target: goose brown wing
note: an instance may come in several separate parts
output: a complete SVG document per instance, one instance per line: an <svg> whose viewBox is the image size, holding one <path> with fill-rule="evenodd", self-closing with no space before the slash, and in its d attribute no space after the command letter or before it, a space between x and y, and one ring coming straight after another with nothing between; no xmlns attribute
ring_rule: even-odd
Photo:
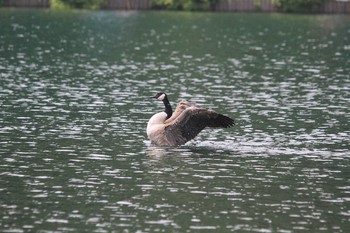
<svg viewBox="0 0 350 233"><path fill-rule="evenodd" d="M195 107L190 107L185 110L170 124L164 128L168 135L175 135L180 138L180 136L184 140L188 141L194 138L201 131L206 127L221 127L225 128L230 127L234 125L234 120L226 116L219 114L214 111L210 109L201 108Z"/></svg>

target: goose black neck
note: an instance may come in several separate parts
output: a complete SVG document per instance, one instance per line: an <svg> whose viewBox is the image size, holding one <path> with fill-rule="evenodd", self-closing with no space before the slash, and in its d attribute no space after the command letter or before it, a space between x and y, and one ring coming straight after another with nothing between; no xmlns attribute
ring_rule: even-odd
<svg viewBox="0 0 350 233"><path fill-rule="evenodd" d="M163 100L163 101L165 108L165 112L167 115L167 119L168 119L172 116L173 110L172 112L172 108L167 97L167 95Z"/></svg>

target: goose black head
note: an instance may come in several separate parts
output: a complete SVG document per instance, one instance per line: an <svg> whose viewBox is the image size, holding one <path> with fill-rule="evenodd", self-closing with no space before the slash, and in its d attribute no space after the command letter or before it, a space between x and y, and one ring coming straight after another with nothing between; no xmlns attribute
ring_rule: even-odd
<svg viewBox="0 0 350 233"><path fill-rule="evenodd" d="M165 107L165 112L167 115L167 119L168 119L172 116L173 110L172 112L172 108L166 94L163 92L158 92L155 96L151 97L156 99L162 101Z"/></svg>
<svg viewBox="0 0 350 233"><path fill-rule="evenodd" d="M166 100L167 95L163 92L160 92L158 93L154 96L150 98L154 98L158 100L163 101L165 98Z"/></svg>

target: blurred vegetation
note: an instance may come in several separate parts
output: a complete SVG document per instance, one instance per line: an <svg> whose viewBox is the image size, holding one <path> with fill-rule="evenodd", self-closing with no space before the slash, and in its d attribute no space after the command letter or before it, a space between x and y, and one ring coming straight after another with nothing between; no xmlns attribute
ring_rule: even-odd
<svg viewBox="0 0 350 233"><path fill-rule="evenodd" d="M107 2L107 0L51 0L51 8L56 9L88 9L95 10L100 9L103 4Z"/></svg>
<svg viewBox="0 0 350 233"><path fill-rule="evenodd" d="M197 11L211 11L215 10L215 6L220 2L225 0L149 0L151 4L151 9L166 10L174 10ZM286 12L302 12L300 13L318 12L321 6L326 2L331 0L272 0L273 4L278 7L281 11ZM109 0L50 0L51 4L51 8L56 9L85 9L96 10L101 8ZM260 7L260 0L256 0L256 10L259 11ZM3 4L4 0L0 0L0 8Z"/></svg>
<svg viewBox="0 0 350 233"><path fill-rule="evenodd" d="M215 5L221 0L151 0L151 7L154 9L160 9L177 10L198 11L203 11L214 10Z"/></svg>
<svg viewBox="0 0 350 233"><path fill-rule="evenodd" d="M214 10L216 4L223 0L151 0L151 5L153 9L159 9L182 10L199 11L202 10ZM330 0L272 0L274 5L278 6L282 11L289 12L310 12L317 11L325 2ZM257 10L259 10L260 2L261 1L257 0L256 1Z"/></svg>
<svg viewBox="0 0 350 233"><path fill-rule="evenodd" d="M273 0L273 3L283 11L286 12L305 12L303 13L310 12L316 12L327 0Z"/></svg>

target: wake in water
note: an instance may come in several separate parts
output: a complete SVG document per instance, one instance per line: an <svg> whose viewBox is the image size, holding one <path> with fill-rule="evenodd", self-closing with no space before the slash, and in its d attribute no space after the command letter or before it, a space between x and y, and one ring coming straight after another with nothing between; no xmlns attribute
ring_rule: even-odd
<svg viewBox="0 0 350 233"><path fill-rule="evenodd" d="M207 154L211 152L218 152L229 153L238 156L247 156L251 155L258 156L281 156L285 155L288 156L293 155L291 156L297 155L309 157L319 157L323 158L332 157L348 157L350 156L347 151L343 150L334 151L322 149L312 148L308 148L304 147L302 148L294 146L291 146L287 144L283 145L276 143L272 141L264 141L258 142L253 140L251 141L246 141L241 142L237 141L192 141L183 146L177 147L161 147L153 145L150 141L145 141L148 148L147 150L148 152L152 151L152 154L159 156L172 154L176 151L176 154L185 154L190 152L195 153L203 153Z"/></svg>

